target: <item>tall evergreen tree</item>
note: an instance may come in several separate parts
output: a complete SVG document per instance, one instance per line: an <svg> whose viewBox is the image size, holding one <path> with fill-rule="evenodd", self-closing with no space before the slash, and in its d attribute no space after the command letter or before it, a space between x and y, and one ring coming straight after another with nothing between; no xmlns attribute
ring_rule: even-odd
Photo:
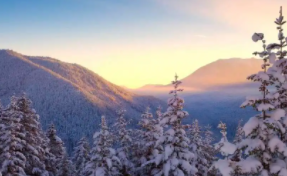
<svg viewBox="0 0 287 176"><path fill-rule="evenodd" d="M272 105L277 109L286 109L287 107L287 86L286 88L287 82L286 78L287 70L287 58L286 60L287 51L283 49L286 47L286 39L283 33L283 26L286 22L285 20L284 22L284 17L282 14L282 6L280 9L279 16L280 17L276 18L275 23L277 25L278 35L278 43L271 43L267 45L266 49L264 49L265 53L267 53L263 56L265 56L266 64L268 59L269 61L268 67L271 63L272 65L268 70L267 72L269 75L270 82L275 85L276 89L276 91L271 94L267 95L272 100ZM262 39L257 35L259 34L254 34L252 39L256 42L259 40L263 41L264 45L266 45L264 40L263 39L263 33ZM256 52L253 54L258 54L262 56L262 53Z"/></svg>
<svg viewBox="0 0 287 176"><path fill-rule="evenodd" d="M120 160L122 164L122 169L120 170L121 174L125 176L132 175L133 167L134 167L132 162L131 161L131 154L130 154L132 139L130 135L131 131L127 129L128 122L124 119L125 110L119 110L117 113L118 116L114 125L114 129L116 129L115 135L116 139L116 142L118 147L116 151L117 155Z"/></svg>
<svg viewBox="0 0 287 176"><path fill-rule="evenodd" d="M44 160L46 168L46 169L49 173L49 176L52 176L56 175L55 163L56 165L55 156L49 151L51 150L49 146L49 140L45 133L42 133L43 142L42 147L43 148L45 152L44 156Z"/></svg>
<svg viewBox="0 0 287 176"><path fill-rule="evenodd" d="M284 160L287 156L287 149L286 144L282 141L282 137L285 131L281 122L281 117L285 116L285 111L275 104L274 103L274 94L270 94L268 86L274 84L273 75L266 71L269 65L267 62L269 59L272 63L276 58L273 52L270 52L277 48L281 51L277 52L281 58L282 52L279 46L285 45L281 40L283 36L281 25L284 24L282 13L282 9L280 9L280 17L274 22L279 25L279 33L278 37L281 42L280 44L273 43L266 46L266 42L262 33L256 33L252 36L253 42L262 41L263 45L263 51L253 53L256 55L258 54L263 60L262 71L248 77L251 81L260 82L259 91L262 95L261 97L249 98L243 103L241 107L251 106L256 110L260 112L260 114L250 118L248 122L244 125L243 129L246 138L238 144L238 148L243 150L246 158L237 163L236 164L238 174L252 175L251 174L270 176L287 175L286 164Z"/></svg>
<svg viewBox="0 0 287 176"><path fill-rule="evenodd" d="M11 116L18 116L22 125L22 129L24 134L25 134L24 139L26 143L23 150L25 151L24 154L26 158L25 170L26 174L36 176L40 176L49 175L45 167L45 151L42 147L43 142L42 134L43 132L40 125L39 116L34 109L31 108L32 101L27 98L25 94L19 97L12 97L10 106L9 108L12 112Z"/></svg>
<svg viewBox="0 0 287 176"><path fill-rule="evenodd" d="M242 121L242 120L243 119L239 120L238 125L236 131L235 137L233 141L234 144L236 145L240 143L243 139L244 137L244 133L243 129L241 125ZM237 162L241 160L242 156L242 150L240 149L236 149L236 150L231 159L233 161L237 161Z"/></svg>
<svg viewBox="0 0 287 176"><path fill-rule="evenodd" d="M215 148L220 151L221 155L226 159L230 159L229 158L233 153L234 155L235 149L236 151L236 146L228 141L227 136L227 127L225 123L220 122L218 126L219 129L221 129L220 133L222 134L222 138L221 138L220 142L216 143L215 146L216 146Z"/></svg>
<svg viewBox="0 0 287 176"><path fill-rule="evenodd" d="M53 173L57 173L57 169L58 171L60 168L59 164L61 163L63 158L64 158L65 154L65 150L63 141L57 136L57 132L53 123L49 127L47 132L46 135L48 139L48 145L49 151L51 154L48 162L52 164L55 167L51 168Z"/></svg>
<svg viewBox="0 0 287 176"><path fill-rule="evenodd" d="M156 112L156 116L158 121L161 121L162 117L162 107L160 106L158 106Z"/></svg>
<svg viewBox="0 0 287 176"><path fill-rule="evenodd" d="M75 169L71 160L69 160L67 154L65 154L63 158L60 162L59 165L59 170L58 168L56 176L74 176L76 175L75 170Z"/></svg>
<svg viewBox="0 0 287 176"><path fill-rule="evenodd" d="M215 145L215 149L220 152L223 157L223 159L220 159L214 162L210 170L213 174L217 172L218 171L224 176L233 176L235 169L234 167L233 169L233 161L230 160L230 158L234 153L236 150L236 146L228 141L227 136L227 127L225 123L220 122L218 126L219 129L221 129L220 133L222 134L222 138L221 138L220 142L216 143Z"/></svg>
<svg viewBox="0 0 287 176"><path fill-rule="evenodd" d="M212 165L217 158L216 155L218 152L212 144L214 140L213 136L213 132L211 131L211 127L212 126L208 125L204 127L204 131L203 146L202 146L204 153L203 152L205 160L206 158L208 171L207 175L209 176L213 176L217 175L217 171L215 170L210 169Z"/></svg>
<svg viewBox="0 0 287 176"><path fill-rule="evenodd" d="M141 150L142 142L141 138L142 132L142 130L140 129L132 129L132 133L131 134L132 140L130 152L131 156L131 162L132 162L134 166L133 170L133 174L139 176L141 171L141 156L143 155Z"/></svg>
<svg viewBox="0 0 287 176"><path fill-rule="evenodd" d="M26 158L24 154L25 150L26 143L25 138L25 132L23 132L23 126L20 122L20 115L14 112L13 107L12 109L11 104L6 110L2 112L0 120L0 144L1 142L0 149L1 153L0 155L1 173L5 176L26 176L25 170L26 162Z"/></svg>
<svg viewBox="0 0 287 176"><path fill-rule="evenodd" d="M239 143L243 140L244 136L244 133L243 128L241 124L242 122L242 118L240 121L239 119L238 125L236 131L235 137L233 141L234 144L238 144Z"/></svg>
<svg viewBox="0 0 287 176"><path fill-rule="evenodd" d="M90 158L89 154L90 150L89 144L86 138L84 136L78 143L78 144L75 148L73 158L72 160L75 166L76 175L79 176L83 173L84 168L86 164L90 159Z"/></svg>
<svg viewBox="0 0 287 176"><path fill-rule="evenodd" d="M141 139L140 149L141 155L139 162L140 160L140 165L144 165L143 166L140 171L140 175L151 175L151 164L146 165L146 163L154 158L154 153L158 153L158 149L155 147L156 143L160 136L162 136L162 132L161 128L158 123L158 119L154 119L152 114L149 112L151 108L147 107L145 112L141 115L141 119L139 123L141 129L139 138Z"/></svg>
<svg viewBox="0 0 287 176"><path fill-rule="evenodd" d="M211 166L208 161L210 158L209 154L207 150L205 150L205 144L202 137L202 130L198 123L198 119L194 120L190 128L189 134L191 143L190 147L193 152L195 155L195 165L198 171L197 174L199 176L206 176L208 172L209 167Z"/></svg>
<svg viewBox="0 0 287 176"><path fill-rule="evenodd" d="M121 164L120 160L116 155L115 149L111 148L113 142L112 140L112 136L109 132L106 122L105 118L106 117L102 116L101 121L101 128L100 132L96 132L94 135L94 144L92 149L91 150L91 159L87 164L85 168L84 175L87 176L115 176L120 175Z"/></svg>
<svg viewBox="0 0 287 176"><path fill-rule="evenodd" d="M174 96L168 100L168 109L163 115L162 119L160 123L165 126L166 124L167 129L161 137L157 140L156 147L161 148L163 152L155 153L154 155L154 159L149 162L155 164L155 167L152 168L151 175L160 176L185 176L194 175L197 171L194 165L195 156L189 149L190 141L187 136L185 129L181 123L183 118L187 117L188 113L185 111L183 109L184 100L178 96L178 92L184 91L178 88L179 84L181 84L181 81L178 81L178 77L176 74L175 79L172 83L175 89L169 92Z"/></svg>

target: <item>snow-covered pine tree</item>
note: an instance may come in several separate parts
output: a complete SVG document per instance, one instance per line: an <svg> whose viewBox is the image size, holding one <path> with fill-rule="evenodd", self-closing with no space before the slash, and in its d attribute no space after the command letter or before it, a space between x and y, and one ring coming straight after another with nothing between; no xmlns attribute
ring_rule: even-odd
<svg viewBox="0 0 287 176"><path fill-rule="evenodd" d="M141 154L139 161L142 166L140 170L139 169L140 174L138 175L151 175L151 170L152 164L145 164L149 161L153 159L154 155L154 154L158 152L158 150L155 146L157 141L160 136L162 136L162 129L159 125L157 119L154 119L152 113L149 112L151 108L147 107L145 112L141 115L141 119L139 123L141 129L139 137L141 140L139 147Z"/></svg>
<svg viewBox="0 0 287 176"><path fill-rule="evenodd" d="M220 133L222 134L222 138L221 139L219 143L215 144L217 150L218 148L221 154L225 159L229 159L229 156L233 154L235 152L236 148L236 146L228 141L227 136L227 127L225 123L220 122L218 126L219 129L221 129Z"/></svg>
<svg viewBox="0 0 287 176"><path fill-rule="evenodd" d="M56 176L74 176L76 175L74 166L71 160L70 161L68 157L66 153L60 162L59 165L59 170L58 168ZM76 176L80 176L82 175L78 175Z"/></svg>
<svg viewBox="0 0 287 176"><path fill-rule="evenodd" d="M59 165L62 161L66 152L65 149L63 141L57 136L57 132L55 128L54 124L51 124L48 129L46 133L46 135L48 139L48 144L49 152L52 154L48 162L50 163L54 166L52 171L53 173L57 173L57 171L60 167Z"/></svg>
<svg viewBox="0 0 287 176"><path fill-rule="evenodd" d="M238 125L236 131L235 137L233 141L234 144L236 145L240 143L243 139L244 137L244 133L243 129L241 125L242 121L242 120L243 119L239 120ZM237 162L241 160L242 154L242 150L240 149L236 149L236 150L232 157L231 158L232 161L237 161Z"/></svg>
<svg viewBox="0 0 287 176"><path fill-rule="evenodd" d="M26 143L25 138L26 133L23 130L23 126L20 122L20 116L21 115L16 112L14 112L14 108L10 104L7 109L4 110L1 115L0 122L0 151L1 151L0 155L1 173L5 176L26 176L25 169L26 162L26 158L24 154L25 150Z"/></svg>
<svg viewBox="0 0 287 176"><path fill-rule="evenodd" d="M162 107L160 106L158 106L156 112L157 120L160 121L161 121L162 117Z"/></svg>
<svg viewBox="0 0 287 176"><path fill-rule="evenodd" d="M44 149L45 153L44 155L45 161L46 170L49 172L49 176L55 176L56 174L55 163L56 165L55 161L55 157L50 151L51 149L49 147L49 140L45 133L43 132L41 136L42 136L43 140L42 148Z"/></svg>
<svg viewBox="0 0 287 176"><path fill-rule="evenodd" d="M51 124L48 129L46 135L48 137L49 141L50 152L58 159L59 157L60 159L64 157L65 154L65 150L63 141L57 136L57 132L55 127L54 124Z"/></svg>
<svg viewBox="0 0 287 176"><path fill-rule="evenodd" d="M202 132L201 128L198 123L198 121L196 118L191 125L189 132L189 135L191 143L190 147L191 151L195 154L195 165L198 171L197 174L197 176L206 176L211 165L209 164L208 159L209 155L208 151L205 151L204 144L202 136Z"/></svg>
<svg viewBox="0 0 287 176"><path fill-rule="evenodd" d="M154 134L156 121L153 117L152 113L149 112L151 108L147 107L145 112L141 115L141 119L139 122L139 124L142 130L141 133L142 131L140 138L142 143L141 147L141 151L142 155L140 159L141 164L146 163L149 159L150 161L150 156L152 155L152 151L154 147L156 140L156 135Z"/></svg>
<svg viewBox="0 0 287 176"><path fill-rule="evenodd" d="M152 168L151 175L156 176L187 176L194 175L197 171L194 165L195 156L189 149L190 141L187 136L186 132L182 124L182 119L188 116L187 112L183 110L184 100L178 96L178 92L184 91L178 88L179 84L182 82L178 80L178 76L175 74L175 79L172 83L175 89L169 92L174 96L168 100L168 107L167 111L163 114L163 118L160 123L165 126L166 125L168 126L166 131L164 133L158 140L155 147L162 149L162 152L154 153L154 158L149 162L155 164L155 167Z"/></svg>
<svg viewBox="0 0 287 176"><path fill-rule="evenodd" d="M280 17L276 18L275 23L277 26L278 34L278 38L279 42L277 43L270 43L266 48L268 55L269 62L274 64L267 71L269 74L271 82L274 83L275 87L276 87L276 91L271 94L267 95L270 99L272 103L272 104L275 108L274 113L281 114L280 117L278 116L279 120L283 125L285 129L285 132L283 136L281 136L281 140L285 143L287 143L287 119L286 115L287 105L287 59L286 57L287 53L286 46L287 37L284 36L283 31L283 26L286 22L285 20L284 22L284 17L282 14L282 6L280 9L279 16ZM283 117L282 119L279 118Z"/></svg>
<svg viewBox="0 0 287 176"><path fill-rule="evenodd" d="M242 118L240 121L239 119L238 125L236 131L235 137L233 141L234 144L238 144L239 143L243 140L244 136L244 132L241 124L242 122Z"/></svg>
<svg viewBox="0 0 287 176"><path fill-rule="evenodd" d="M221 154L225 159L229 159L229 156L233 154L234 154L235 150L236 150L236 146L228 141L227 136L227 127L225 123L221 122L220 122L218 126L219 129L221 129L220 133L222 134L222 138L221 138L220 142L219 142L216 144L215 145L216 150L219 150Z"/></svg>
<svg viewBox="0 0 287 176"><path fill-rule="evenodd" d="M39 116L34 109L31 108L32 101L27 98L25 94L19 97L12 96L11 103L9 109L13 110L11 116L18 116L22 125L22 129L25 134L24 139L26 144L23 149L25 151L24 154L26 158L25 170L26 174L36 176L40 176L49 175L45 167L45 151L42 147L43 141L42 134L43 132L40 125Z"/></svg>
<svg viewBox="0 0 287 176"><path fill-rule="evenodd" d="M130 153L131 155L131 162L132 162L134 166L133 171L134 175L135 175L139 176L140 174L141 164L140 160L142 155L141 149L142 143L141 137L142 133L142 130L140 129L132 129L132 133L131 134L132 140Z"/></svg>
<svg viewBox="0 0 287 176"><path fill-rule="evenodd" d="M130 136L131 131L127 129L127 127L128 123L124 117L125 111L126 110L120 110L117 112L118 118L117 116L116 122L113 127L116 129L115 134L115 141L118 147L116 151L116 154L120 160L122 164L122 168L120 171L123 176L125 176L132 175L133 167L134 167L132 162L131 161L131 154L130 149L131 151L131 146L132 140Z"/></svg>
<svg viewBox="0 0 287 176"><path fill-rule="evenodd" d="M213 136L213 132L211 131L211 127L212 126L208 125L204 127L204 132L203 145L202 147L204 152L204 156L207 161L208 170L212 165L215 160L216 161L217 158L216 155L218 152L212 144L212 143L214 140ZM206 175L211 176L216 176L217 172L216 170L211 170L213 169L206 171L209 173Z"/></svg>
<svg viewBox="0 0 287 176"><path fill-rule="evenodd" d="M266 47L263 33L256 33L252 36L253 42L262 41L263 45L263 51L253 53L259 55L263 60L262 71L248 77L251 81L260 82L259 91L262 95L261 97L249 98L241 105L241 107L252 106L253 108L262 113L250 118L248 122L244 125L243 130L245 134L245 139L237 145L240 150L241 148L246 156L247 157L236 164L238 174L245 174L250 175L252 174L268 176L273 175L279 176L287 175L286 164L284 160L287 156L287 149L286 144L282 141L282 137L285 131L281 122L281 117L285 116L285 111L282 109L277 109L271 113L268 111L275 109L274 98L275 93L273 95L269 93L268 86L273 84L275 82L272 78L275 74L266 73L266 70L269 65L267 62L268 58L272 63L275 56L271 51L276 48L280 48L283 43L277 44L270 44ZM281 7L279 18L274 22L277 24L283 24L282 8ZM278 38L281 39L283 35L279 25L279 33ZM277 53L281 56L281 51Z"/></svg>
<svg viewBox="0 0 287 176"><path fill-rule="evenodd" d="M89 162L87 163L84 171L84 175L87 176L115 176L120 175L121 164L120 160L116 155L115 149L111 148L113 142L112 140L112 136L109 132L106 122L105 118L106 117L102 116L101 121L101 128L100 132L96 132L94 135L94 144L92 149L91 150L91 158Z"/></svg>
<svg viewBox="0 0 287 176"><path fill-rule="evenodd" d="M86 138L84 137L82 138L81 138L74 150L73 158L72 160L75 166L75 172L77 176L81 176L82 173L85 167L86 163L90 160L90 156L89 155L90 149L89 144Z"/></svg>
<svg viewBox="0 0 287 176"><path fill-rule="evenodd" d="M236 146L228 141L227 136L227 127L225 123L220 122L218 126L219 129L221 129L220 133L222 134L222 138L221 138L220 142L216 143L215 145L215 149L219 151L224 158L225 159L219 159L218 161L214 162L210 170L214 172L215 171L214 168L218 170L223 176L230 176L234 173L234 169L236 169L232 167L233 165L233 161L231 161L229 157L236 151Z"/></svg>
<svg viewBox="0 0 287 176"><path fill-rule="evenodd" d="M280 17L276 18L275 23L277 26L279 43L270 43L266 48L266 60L269 59L269 63L274 64L268 69L267 73L269 73L270 81L271 83L275 85L276 89L276 90L273 94L269 94L268 96L272 101L273 99L272 105L277 109L278 109L279 112L281 108L286 110L287 106L287 81L286 77L287 71L286 65L287 67L287 59L285 56L287 55L287 51L283 49L287 46L286 43L286 38L284 37L283 30L283 26L286 22L285 20L284 22L284 17L282 14L282 6L280 9L279 16ZM256 42L262 39L258 38L254 33L253 37L253 41ZM257 52L256 52L253 54L261 54ZM265 40L264 43L265 45Z"/></svg>

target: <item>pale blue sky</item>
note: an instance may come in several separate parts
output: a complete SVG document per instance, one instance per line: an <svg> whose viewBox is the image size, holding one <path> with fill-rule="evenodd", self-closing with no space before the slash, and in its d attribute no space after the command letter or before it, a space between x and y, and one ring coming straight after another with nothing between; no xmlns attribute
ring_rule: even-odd
<svg viewBox="0 0 287 176"><path fill-rule="evenodd" d="M243 57L252 57L252 53L255 48L260 48L259 44L253 44L249 37L259 29L263 32L275 28L273 21L278 15L279 4L284 5L281 0L272 1L275 5L271 6L269 0L243 0L236 4L235 1L219 0L97 0L0 0L0 48L11 49L26 55L37 55L54 57L63 61L81 64L94 71L113 83L130 87L137 87L147 84L167 84L173 77L175 71L183 78L201 66L220 58ZM260 19L266 9L270 11L270 18ZM256 2L266 2L266 7L257 8ZM277 33L271 33L276 37Z"/></svg>

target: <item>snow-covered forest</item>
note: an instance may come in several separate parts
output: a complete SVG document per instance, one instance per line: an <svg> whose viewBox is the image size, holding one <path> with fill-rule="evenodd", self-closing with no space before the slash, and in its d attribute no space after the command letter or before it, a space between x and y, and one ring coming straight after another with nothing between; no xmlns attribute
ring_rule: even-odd
<svg viewBox="0 0 287 176"><path fill-rule="evenodd" d="M108 126L107 121L109 117L101 116L101 124L94 124L99 130L94 133L92 145L85 136L79 141L71 156L67 153L64 142L58 137L56 128L52 123L47 131L43 130L40 123L40 117L32 107L32 103L26 95L12 97L8 106L0 108L0 175L7 176L252 176L287 176L287 118L286 113L287 103L287 50L283 50L287 45L287 37L284 36L282 27L285 23L281 7L279 17L274 21L277 26L279 42L267 44L263 33L254 33L251 39L255 42L261 41L263 50L252 53L262 58L262 70L248 77L250 81L259 83L258 92L261 96L255 97L248 96L240 108L251 107L259 113L252 117L244 124L239 120L235 135L232 140L227 138L228 124L218 121L218 132L222 136L219 141L215 141L213 133L210 126L200 126L198 118L189 124L183 123L183 119L190 118L188 113L185 109L184 99L179 96L182 91L177 74L172 82L173 88L169 93L170 97L167 102L167 109L158 108L155 114L151 114L149 106L143 113L136 129L128 128L130 121L125 116L126 110L120 109L116 112L117 116L113 124Z"/></svg>

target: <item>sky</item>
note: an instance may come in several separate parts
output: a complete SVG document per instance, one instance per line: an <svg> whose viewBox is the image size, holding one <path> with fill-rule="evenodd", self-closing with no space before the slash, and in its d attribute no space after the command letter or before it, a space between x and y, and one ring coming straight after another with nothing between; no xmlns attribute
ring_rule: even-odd
<svg viewBox="0 0 287 176"><path fill-rule="evenodd" d="M279 15L279 8L283 5L283 15L287 13L287 0L242 0L238 1L224 0L25 0L0 0L0 48L13 50L26 55L41 56L49 56L65 62L76 63L86 67L113 83L130 88L137 88L147 84L169 84L176 73L182 78L186 77L202 66L220 59L237 58L251 58L254 51L261 51L261 44L252 42L251 37L254 32L264 32L267 42L277 42L277 33L274 21Z"/></svg>

